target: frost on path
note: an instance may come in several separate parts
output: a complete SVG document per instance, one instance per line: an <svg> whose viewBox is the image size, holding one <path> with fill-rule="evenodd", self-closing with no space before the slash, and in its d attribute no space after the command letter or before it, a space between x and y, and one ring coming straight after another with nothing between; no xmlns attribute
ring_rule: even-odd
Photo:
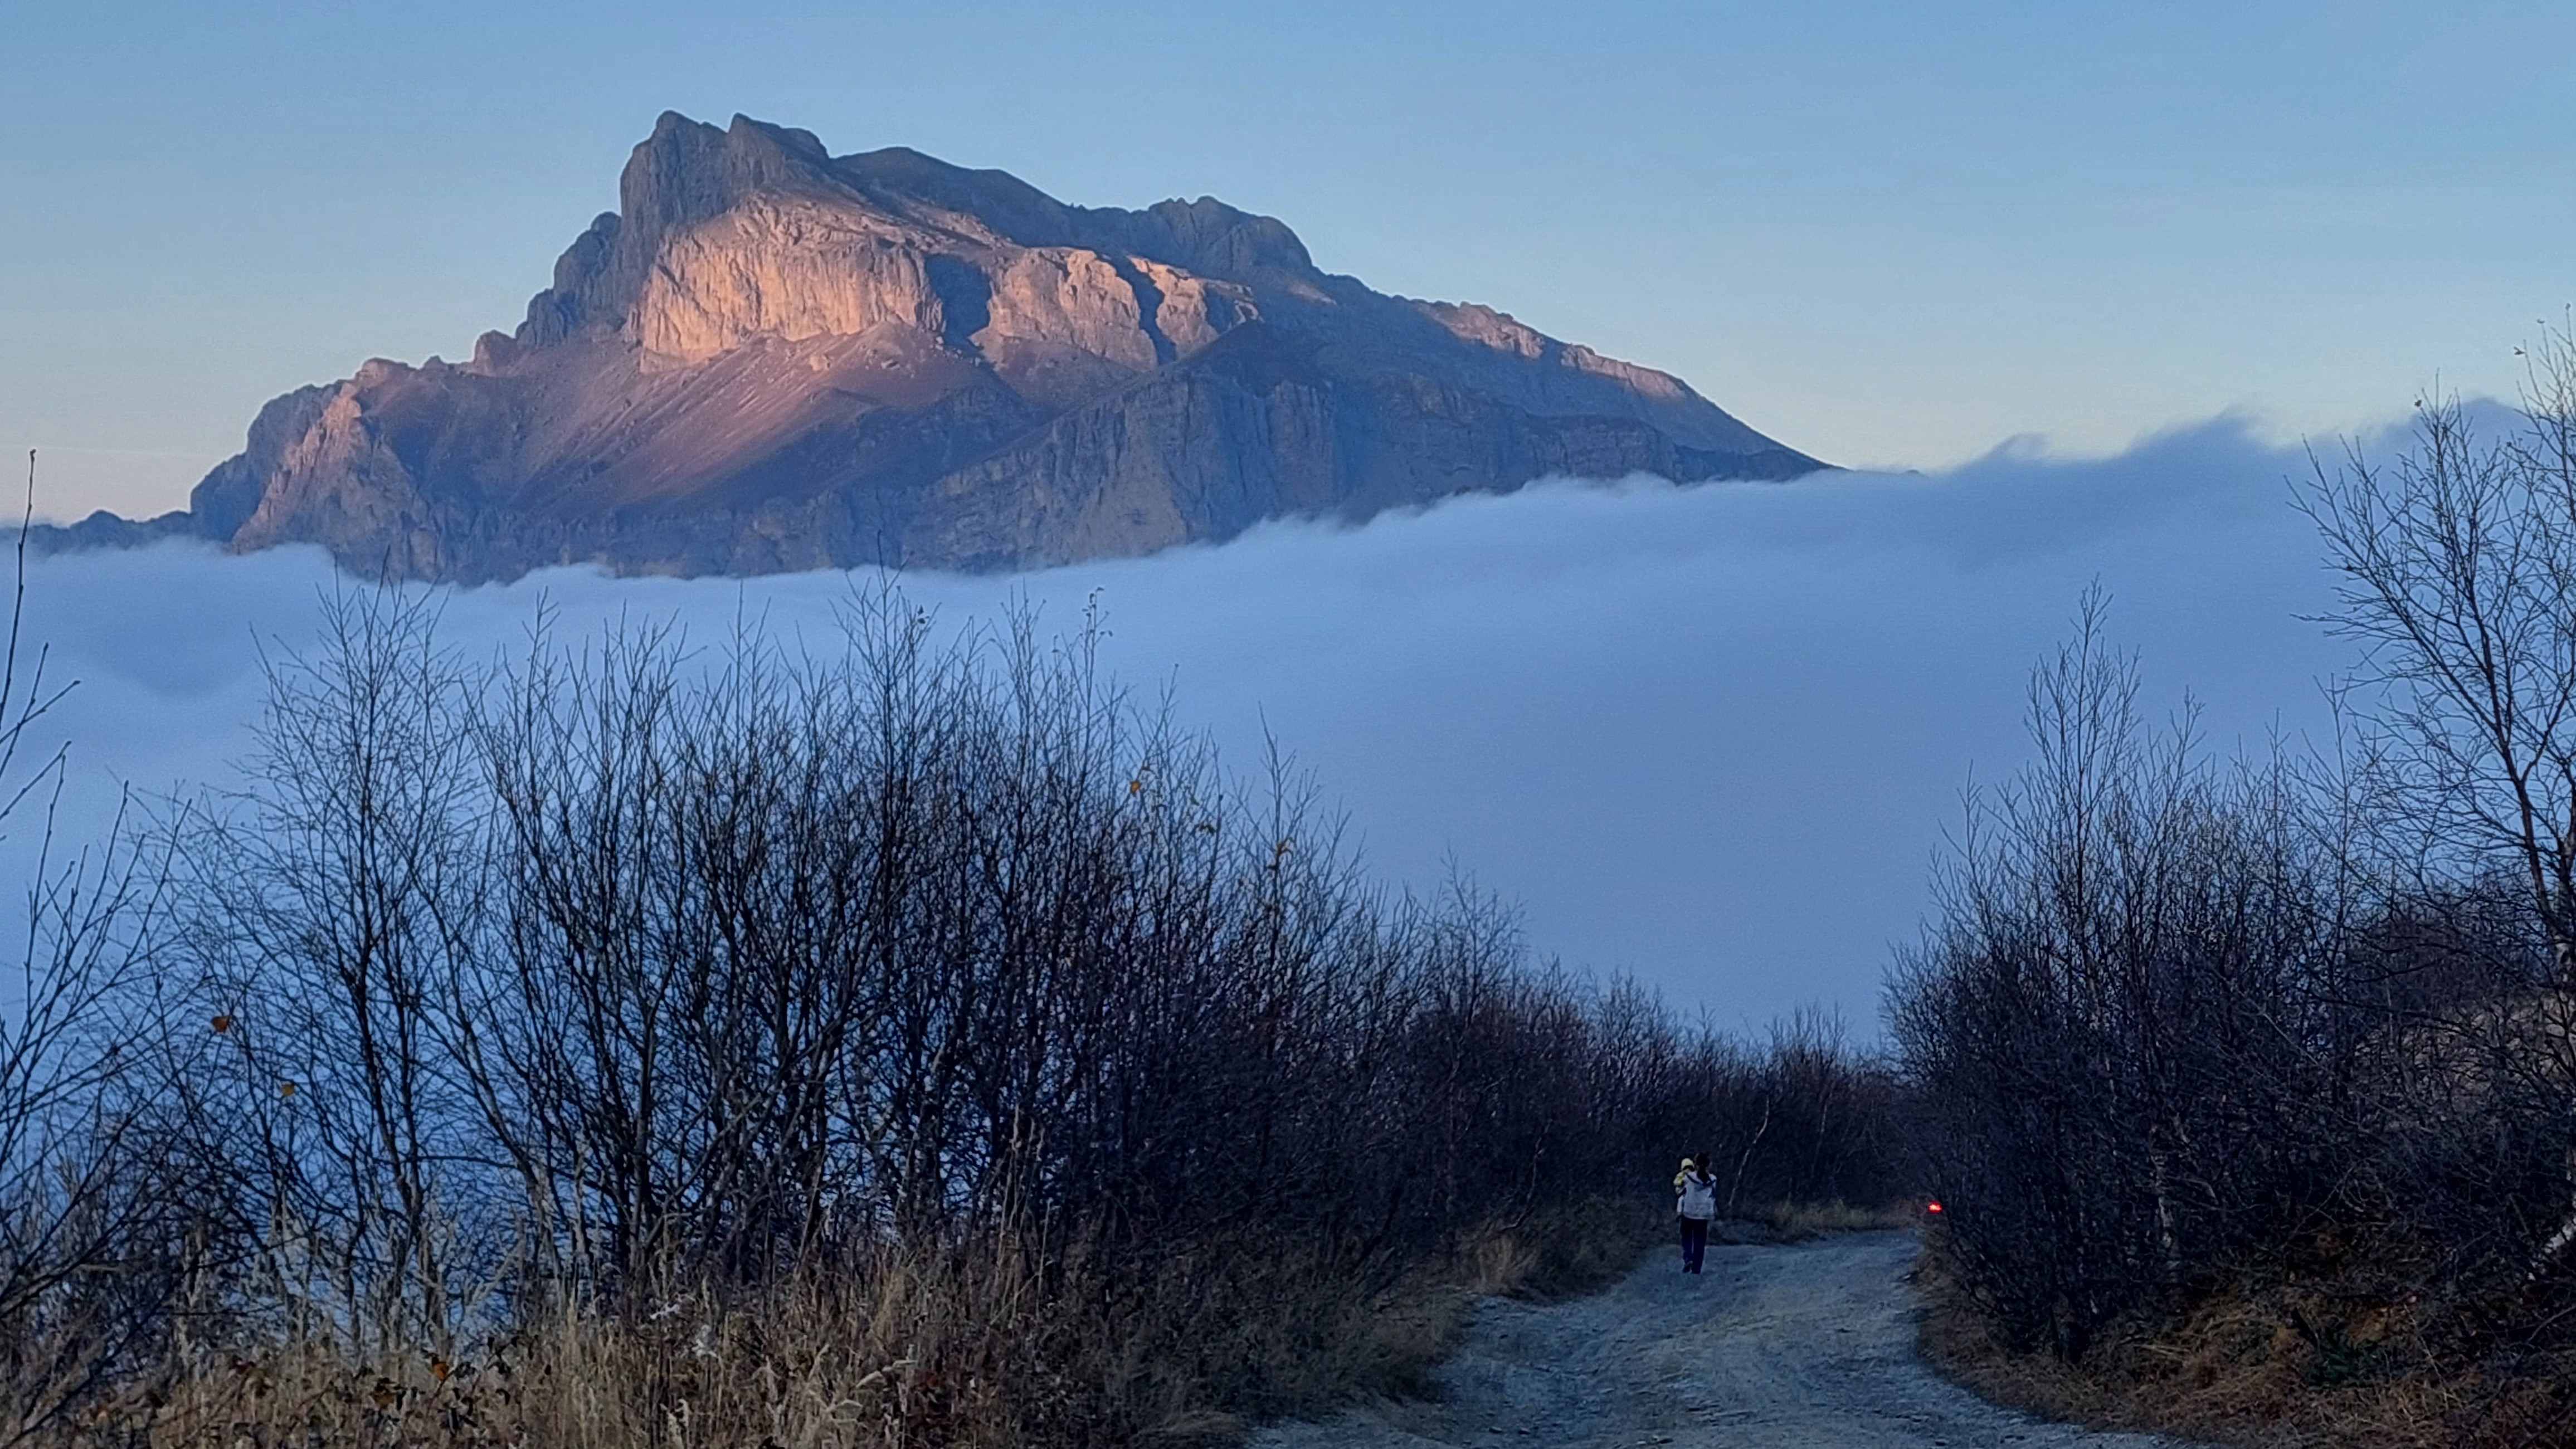
<svg viewBox="0 0 2576 1449"><path fill-rule="evenodd" d="M1910 1232L1832 1237L1798 1247L1711 1246L1703 1276L1684 1277L1673 1253L1658 1253L1618 1285L1590 1298L1543 1306L1487 1299L1458 1355L1437 1373L1440 1401L1374 1405L1323 1422L1275 1426L1254 1440L1255 1449L1419 1449L1428 1445L1610 1449L1764 1446L1768 1449L1912 1449L1916 1446L2016 1446L2020 1449L2181 1449L2174 1442L2140 1435L2100 1433L2031 1419L1986 1403L1935 1376L1914 1353L1913 1295L1903 1279L1917 1250Z"/></svg>

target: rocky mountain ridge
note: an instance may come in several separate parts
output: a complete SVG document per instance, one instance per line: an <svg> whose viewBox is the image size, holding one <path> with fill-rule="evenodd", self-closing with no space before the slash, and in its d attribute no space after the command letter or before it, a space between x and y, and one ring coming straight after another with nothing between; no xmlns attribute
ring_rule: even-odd
<svg viewBox="0 0 2576 1449"><path fill-rule="evenodd" d="M311 541L366 575L475 581L577 562L637 573L745 573L869 564L972 569L1033 567L1227 537L1265 518L1304 514L1354 517L1472 489L1507 489L1544 475L1781 479L1823 466L1747 428L1672 377L1551 339L1490 308L1388 297L1318 268L1286 225L1206 198L1130 211L1069 206L1002 172L966 170L902 148L833 157L812 134L738 117L724 130L667 112L626 164L617 211L600 216L566 251L513 334L485 333L468 363L371 361L349 379L280 396L253 421L244 449L198 484L187 511L137 523L102 514L37 540L53 549L195 535L240 551Z"/></svg>

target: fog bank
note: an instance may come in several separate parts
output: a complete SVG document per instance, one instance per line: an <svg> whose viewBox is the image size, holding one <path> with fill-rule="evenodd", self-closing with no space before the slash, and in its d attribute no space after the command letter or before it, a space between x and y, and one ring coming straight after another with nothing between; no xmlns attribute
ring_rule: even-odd
<svg viewBox="0 0 2576 1449"><path fill-rule="evenodd" d="M2112 459L2063 462L2012 446L1941 476L1824 475L1788 485L1542 484L1505 497L1469 497L1354 527L1272 524L1230 543L1003 579L912 574L901 585L950 624L993 617L1016 595L1067 631L1094 600L1107 617L1109 666L1148 695L1170 687L1180 717L1214 732L1237 772L1257 768L1265 729L1315 773L1381 875L1436 886L1449 859L1523 905L1534 947L1601 970L1627 970L1732 1024L1811 1002L1839 1006L1871 1030L1889 945L1916 932L1927 868L1967 780L2002 777L2022 759L2019 714L2027 667L2059 634L2088 581L2107 587L2119 637L2142 650L2153 709L2193 692L2220 749L2320 719L2318 684L2349 652L2299 617L2323 608L2330 584L2285 483L2307 460L2223 419L2157 436ZM60 677L81 681L52 722L75 746L66 836L96 831L120 781L148 791L223 784L262 696L257 652L309 642L328 561L304 549L237 558L178 545L44 560L30 570L30 627ZM826 637L852 577L825 573L753 580L620 580L562 569L511 585L444 591L446 637L474 654L516 645L545 599L571 632L619 615L672 616L712 644L747 610L784 636ZM22 819L4 853L21 863L31 836Z"/></svg>

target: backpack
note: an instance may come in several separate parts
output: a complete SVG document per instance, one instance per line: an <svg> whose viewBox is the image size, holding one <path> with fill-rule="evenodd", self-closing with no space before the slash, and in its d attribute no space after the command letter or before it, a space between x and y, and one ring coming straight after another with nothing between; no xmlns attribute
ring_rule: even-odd
<svg viewBox="0 0 2576 1449"><path fill-rule="evenodd" d="M1679 1216L1700 1220L1714 1219L1716 1209L1713 1179L1687 1174L1680 1183L1677 1210Z"/></svg>

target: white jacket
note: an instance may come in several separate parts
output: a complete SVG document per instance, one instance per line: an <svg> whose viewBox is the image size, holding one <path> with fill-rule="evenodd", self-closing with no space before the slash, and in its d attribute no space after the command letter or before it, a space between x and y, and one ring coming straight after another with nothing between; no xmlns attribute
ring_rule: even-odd
<svg viewBox="0 0 2576 1449"><path fill-rule="evenodd" d="M1716 1213L1714 1180L1700 1178L1694 1175L1685 1175L1679 1184L1677 1210L1679 1217L1702 1221L1712 1220Z"/></svg>

